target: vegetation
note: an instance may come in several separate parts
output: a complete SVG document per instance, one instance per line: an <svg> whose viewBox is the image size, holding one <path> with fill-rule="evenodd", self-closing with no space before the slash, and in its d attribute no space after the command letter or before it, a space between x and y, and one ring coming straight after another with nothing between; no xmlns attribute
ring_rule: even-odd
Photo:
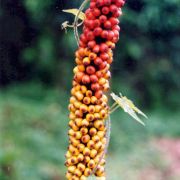
<svg viewBox="0 0 180 180"><path fill-rule="evenodd" d="M1 47L0 58L0 180L19 180L23 179L34 180L56 180L64 179L65 167L64 169L65 154L68 141L67 136L68 113L67 109L70 93L72 74L72 70L74 66L74 53L76 46L72 30L68 29L67 34L61 30L61 24L66 20L73 21L73 16L63 13L62 9L79 7L80 1L50 0L16 0L10 1L2 0L0 8L0 43ZM116 93L120 92L130 98L147 114L149 119L145 121L145 129L133 121L124 112L116 111L112 116L112 124L111 141L108 155L107 174L113 180L121 179L140 180L144 173L154 174L154 180L165 179L179 179L177 175L169 176L169 162L153 144L157 140L166 138L179 139L180 135L179 120L180 113L178 112L180 83L179 82L180 32L180 0L164 0L160 1L154 0L138 0L136 1L127 1L121 20L121 29L120 40L115 51L112 69L112 91Z"/></svg>

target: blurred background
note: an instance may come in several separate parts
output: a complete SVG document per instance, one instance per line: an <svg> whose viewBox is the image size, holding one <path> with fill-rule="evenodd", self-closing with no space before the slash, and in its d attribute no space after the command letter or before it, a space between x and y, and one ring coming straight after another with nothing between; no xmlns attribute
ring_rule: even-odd
<svg viewBox="0 0 180 180"><path fill-rule="evenodd" d="M74 66L74 53L77 48L72 30L68 29L67 33L61 29L61 24L66 20L73 22L73 16L63 13L61 9L78 8L82 1L78 0L71 1L59 0L0 0L0 180L63 180L65 171L64 158L68 143L67 131L68 127L68 112L67 107L69 99L72 77L72 70ZM180 70L180 0L150 0L127 0L121 19L121 29L120 40L114 52L114 60L112 67L111 91L116 93L120 92L134 101L140 109L146 113L149 119L144 121L147 126L143 127L135 122L119 108L112 116L111 140L107 157L107 180L175 180L180 179L180 114L179 110L180 104Z"/></svg>

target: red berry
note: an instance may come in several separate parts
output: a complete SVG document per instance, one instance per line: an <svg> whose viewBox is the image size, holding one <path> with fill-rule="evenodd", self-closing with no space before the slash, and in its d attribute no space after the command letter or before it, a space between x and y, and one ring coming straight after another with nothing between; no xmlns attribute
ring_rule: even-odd
<svg viewBox="0 0 180 180"><path fill-rule="evenodd" d="M97 19L93 21L93 28L98 27L99 27L101 23L100 23L99 19Z"/></svg>
<svg viewBox="0 0 180 180"><path fill-rule="evenodd" d="M119 32L120 31L120 27L117 25L116 24L113 28L113 30L117 30Z"/></svg>
<svg viewBox="0 0 180 180"><path fill-rule="evenodd" d="M106 53L102 53L101 52L100 57L103 61L107 61L109 59L109 55Z"/></svg>
<svg viewBox="0 0 180 180"><path fill-rule="evenodd" d="M103 38L107 38L108 36L108 31L107 30L103 30L101 34L102 39Z"/></svg>
<svg viewBox="0 0 180 180"><path fill-rule="evenodd" d="M113 4L109 7L110 11L110 12L114 13L118 11L118 9L116 5Z"/></svg>
<svg viewBox="0 0 180 180"><path fill-rule="evenodd" d="M106 15L109 14L109 8L105 6L105 7L102 8L102 13Z"/></svg>
<svg viewBox="0 0 180 180"><path fill-rule="evenodd" d="M111 22L112 26L119 24L119 20L116 18L112 17L108 20Z"/></svg>
<svg viewBox="0 0 180 180"><path fill-rule="evenodd" d="M107 19L108 18L104 15L101 15L99 18L99 19L101 23L105 23Z"/></svg>
<svg viewBox="0 0 180 180"><path fill-rule="evenodd" d="M97 71L96 74L97 77L100 78L103 76L103 75L101 71Z"/></svg>
<svg viewBox="0 0 180 180"><path fill-rule="evenodd" d="M93 49L93 51L94 53L98 53L100 49L99 45L95 45Z"/></svg>
<svg viewBox="0 0 180 180"><path fill-rule="evenodd" d="M85 19L87 20L84 21L84 25L89 28L91 29L95 28L92 26L94 25L94 21L92 20Z"/></svg>
<svg viewBox="0 0 180 180"><path fill-rule="evenodd" d="M96 2L91 2L90 4L90 8L93 9L96 7Z"/></svg>
<svg viewBox="0 0 180 180"><path fill-rule="evenodd" d="M95 92L95 95L97 99L100 99L101 98L103 94L102 90L99 90Z"/></svg>
<svg viewBox="0 0 180 180"><path fill-rule="evenodd" d="M91 66L89 66L86 68L86 72L89 74L94 74L96 70L95 71L95 67Z"/></svg>
<svg viewBox="0 0 180 180"><path fill-rule="evenodd" d="M100 51L103 52L107 52L108 50L108 46L104 43L103 42L100 46Z"/></svg>
<svg viewBox="0 0 180 180"><path fill-rule="evenodd" d="M114 37L118 38L119 36L119 32L117 30L113 30L114 36Z"/></svg>
<svg viewBox="0 0 180 180"><path fill-rule="evenodd" d="M88 75L84 75L82 78L82 82L83 84L87 84L90 83L90 77Z"/></svg>
<svg viewBox="0 0 180 180"><path fill-rule="evenodd" d="M88 44L88 46L91 50L96 44L96 43L93 39L93 41L89 41Z"/></svg>
<svg viewBox="0 0 180 180"><path fill-rule="evenodd" d="M93 11L93 15L97 17L101 14L101 12L98 8L94 8Z"/></svg>
<svg viewBox="0 0 180 180"><path fill-rule="evenodd" d="M111 4L111 0L104 0L104 5L109 6Z"/></svg>
<svg viewBox="0 0 180 180"><path fill-rule="evenodd" d="M94 40L94 35L92 31L89 31L86 35L87 40L90 40L88 41Z"/></svg>
<svg viewBox="0 0 180 180"><path fill-rule="evenodd" d="M114 36L114 35L113 31L108 31L108 35L107 39L110 40L112 40Z"/></svg>
<svg viewBox="0 0 180 180"><path fill-rule="evenodd" d="M97 76L93 74L94 75L90 75L90 80L93 84L94 83L98 82L98 80Z"/></svg>
<svg viewBox="0 0 180 180"><path fill-rule="evenodd" d="M125 3L125 1L123 0L116 0L115 3L118 7L122 7Z"/></svg>
<svg viewBox="0 0 180 180"><path fill-rule="evenodd" d="M99 90L100 87L98 83L95 83L91 84L91 88L94 92L95 91Z"/></svg>
<svg viewBox="0 0 180 180"><path fill-rule="evenodd" d="M79 42L79 46L82 47L86 47L86 44L80 40Z"/></svg>
<svg viewBox="0 0 180 180"><path fill-rule="evenodd" d="M80 35L80 40L84 43L88 42L87 41L86 36L83 34Z"/></svg>
<svg viewBox="0 0 180 180"><path fill-rule="evenodd" d="M103 0L97 0L96 2L96 6L99 7L104 5L104 4Z"/></svg>
<svg viewBox="0 0 180 180"><path fill-rule="evenodd" d="M99 67L100 69L104 69L106 67L107 63L106 61L103 61L103 63L101 63Z"/></svg>
<svg viewBox="0 0 180 180"><path fill-rule="evenodd" d="M107 29L111 29L112 25L111 27L111 22L110 21L106 21L104 24L104 27Z"/></svg>
<svg viewBox="0 0 180 180"><path fill-rule="evenodd" d="M96 65L99 65L103 62L101 58L97 57L94 61L95 66Z"/></svg>
<svg viewBox="0 0 180 180"><path fill-rule="evenodd" d="M102 32L102 28L100 27L98 27L94 29L94 34L95 36L99 36Z"/></svg>
<svg viewBox="0 0 180 180"><path fill-rule="evenodd" d="M122 15L122 12L120 8L119 10L112 15L116 18L117 18Z"/></svg>

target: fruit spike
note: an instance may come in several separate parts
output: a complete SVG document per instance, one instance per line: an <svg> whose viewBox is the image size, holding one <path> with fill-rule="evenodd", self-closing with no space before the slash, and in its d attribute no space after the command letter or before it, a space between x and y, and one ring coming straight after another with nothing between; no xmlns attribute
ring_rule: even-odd
<svg viewBox="0 0 180 180"><path fill-rule="evenodd" d="M83 25L83 32L80 36L80 40L78 49L75 54L76 58L75 61L77 65L74 69L73 87L71 91L71 95L69 107L70 112L69 117L70 120L69 125L70 128L68 132L69 138L69 144L67 152L65 165L67 166L66 178L69 180L86 180L90 175L94 175L97 177L103 177L105 180L105 159L104 155L106 151L106 145L107 141L105 121L109 115L108 97L104 94L109 90L109 79L111 76L109 69L113 59L113 50L115 47L115 43L118 41L120 28L118 24L119 22L118 18L121 14L121 7L125 4L124 0L91 0L89 8L85 11L85 19Z"/></svg>

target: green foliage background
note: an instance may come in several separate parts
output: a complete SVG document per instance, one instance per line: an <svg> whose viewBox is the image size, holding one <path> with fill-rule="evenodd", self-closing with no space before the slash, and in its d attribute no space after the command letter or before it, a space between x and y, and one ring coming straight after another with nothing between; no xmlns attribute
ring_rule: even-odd
<svg viewBox="0 0 180 180"><path fill-rule="evenodd" d="M68 113L67 108L72 76L72 71L74 64L74 53L77 48L72 30L68 29L68 34L61 30L61 24L67 20L73 22L73 16L61 12L64 9L78 7L82 1L48 0L0 0L0 44L1 48L0 53L0 98L0 179L4 180L8 179L19 180L23 179L34 180L64 179L64 155L67 145L67 133ZM154 0L138 0L136 1L128 0L123 10L123 15L121 18L121 29L120 40L114 52L114 61L112 67L112 91L117 92L121 92L138 104L140 108L146 112L150 120L147 121L147 127L143 128L130 120L128 116L120 112L116 112L112 117L113 120L109 162L112 164L113 158L118 159L120 171L124 172L121 167L126 167L125 161L119 154L124 153L123 157L128 157L132 147L138 150L140 144L145 148L142 144L150 139L161 137L180 137L180 128L177 126L179 118L178 108L179 110L180 70L180 0L164 0L160 1ZM150 165L156 164L157 160L155 155L152 163L148 158ZM149 151L142 153L141 158L148 156ZM128 164L128 168L134 169L134 165ZM131 180L131 176L127 175L127 177L120 177ZM139 159L135 156L135 160Z"/></svg>

